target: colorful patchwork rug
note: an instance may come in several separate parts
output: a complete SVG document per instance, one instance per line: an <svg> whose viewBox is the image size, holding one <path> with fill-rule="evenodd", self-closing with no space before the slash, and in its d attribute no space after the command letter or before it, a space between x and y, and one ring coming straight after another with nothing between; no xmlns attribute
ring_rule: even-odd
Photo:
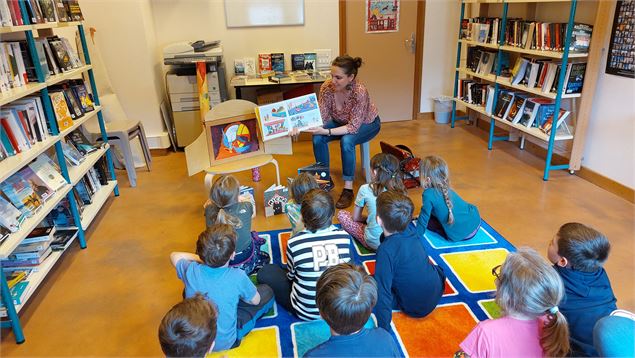
<svg viewBox="0 0 635 358"><path fill-rule="evenodd" d="M451 356L458 350L459 344L479 321L500 316L500 312L493 300L495 285L491 271L493 267L502 264L507 254L516 249L483 220L480 230L474 238L461 242L449 242L432 232L426 233L424 243L430 260L443 268L447 277L445 291L436 309L425 318L411 318L398 311L393 311L392 334L405 357L426 357ZM256 323L256 328L243 339L241 346L235 349L208 356L249 357L272 357L276 356L293 357L301 357L310 349L327 340L330 335L328 324L321 320L310 322L301 321L275 304L273 309ZM261 233L261 237L268 239L263 249L270 253L273 263L284 266L286 262L286 244L292 232L288 229ZM375 266L375 254L355 242L354 259L355 263L364 267L370 274L374 274ZM367 328L376 326L374 316L367 323Z"/></svg>

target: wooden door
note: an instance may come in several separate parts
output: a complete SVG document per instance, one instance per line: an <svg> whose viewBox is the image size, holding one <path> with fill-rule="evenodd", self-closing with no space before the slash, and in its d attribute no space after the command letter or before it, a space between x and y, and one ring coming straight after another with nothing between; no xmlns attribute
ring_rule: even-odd
<svg viewBox="0 0 635 358"><path fill-rule="evenodd" d="M419 111L420 101L421 67L423 40L424 0L400 0L398 32L365 33L366 0L341 0L340 5L340 50L342 54L346 53L354 57L361 57L364 65L360 68L359 79L367 86L372 100L377 106L382 122L410 120L415 118Z"/></svg>

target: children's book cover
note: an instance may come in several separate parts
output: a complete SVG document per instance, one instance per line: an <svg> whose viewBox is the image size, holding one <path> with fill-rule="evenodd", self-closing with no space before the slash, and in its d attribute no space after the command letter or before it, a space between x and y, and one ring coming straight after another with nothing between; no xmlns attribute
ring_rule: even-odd
<svg viewBox="0 0 635 358"><path fill-rule="evenodd" d="M292 71L297 71L304 70L304 54L292 54L291 57L292 67Z"/></svg>
<svg viewBox="0 0 635 358"><path fill-rule="evenodd" d="M76 84L71 86L73 92L82 108L83 112L89 112L94 110L94 105L92 100L89 95L87 89L83 83L81 84Z"/></svg>
<svg viewBox="0 0 635 358"><path fill-rule="evenodd" d="M271 69L275 72L285 72L284 53L272 53L271 56Z"/></svg>
<svg viewBox="0 0 635 358"><path fill-rule="evenodd" d="M314 92L310 94L262 106L256 108L256 113L258 117L263 135L263 141L274 139L287 135L291 129L296 128L301 131L310 128L320 127L323 124L318 104L317 96Z"/></svg>
<svg viewBox="0 0 635 358"><path fill-rule="evenodd" d="M259 73L264 74L270 72L271 72L272 68L271 58L271 54L259 54L258 57L258 65Z"/></svg>
<svg viewBox="0 0 635 358"><path fill-rule="evenodd" d="M0 225L5 228L11 232L15 232L19 229L20 224L24 219L25 215L9 202L0 195Z"/></svg>
<svg viewBox="0 0 635 358"><path fill-rule="evenodd" d="M312 71L317 69L316 68L317 54L313 52L314 53L305 53L304 56L304 70Z"/></svg>
<svg viewBox="0 0 635 358"><path fill-rule="evenodd" d="M72 141L71 143L67 143L62 141L61 144L63 153L68 162L73 165L76 166L78 165L85 160L85 159L79 151L73 146Z"/></svg>
<svg viewBox="0 0 635 358"><path fill-rule="evenodd" d="M57 168L57 167L47 154L43 154L37 158L34 162L30 163L29 166L41 180L45 182L48 187L55 191L66 185L66 181Z"/></svg>
<svg viewBox="0 0 635 358"><path fill-rule="evenodd" d="M266 190L264 194L265 216L268 217L274 215L282 214L286 212L285 205L287 203L289 196L288 188L284 186L274 184Z"/></svg>
<svg viewBox="0 0 635 358"><path fill-rule="evenodd" d="M21 175L16 174L10 177L0 184L0 189L8 198L14 206L27 216L31 216L42 204L42 199L36 192L30 183L25 180Z"/></svg>
<svg viewBox="0 0 635 358"><path fill-rule="evenodd" d="M56 92L50 92L49 95L51 99L53 106L58 125L60 132L72 126L73 122L64 94L61 90Z"/></svg>

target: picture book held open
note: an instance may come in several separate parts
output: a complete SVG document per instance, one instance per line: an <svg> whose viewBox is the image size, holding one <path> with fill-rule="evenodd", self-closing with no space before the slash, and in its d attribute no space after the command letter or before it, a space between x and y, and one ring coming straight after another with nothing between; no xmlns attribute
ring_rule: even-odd
<svg viewBox="0 0 635 358"><path fill-rule="evenodd" d="M259 123L264 141L270 140L288 135L294 127L301 131L307 129L322 126L323 122L321 117L316 93L310 94L278 102L257 107L255 110Z"/></svg>

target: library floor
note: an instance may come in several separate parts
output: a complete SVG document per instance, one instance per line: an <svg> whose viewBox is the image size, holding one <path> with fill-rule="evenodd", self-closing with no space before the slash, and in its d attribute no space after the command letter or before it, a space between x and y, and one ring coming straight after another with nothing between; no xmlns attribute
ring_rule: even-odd
<svg viewBox="0 0 635 358"><path fill-rule="evenodd" d="M193 251L197 235L204 227L202 206L206 198L202 174L188 177L183 153L171 153L165 156L154 157L153 172L138 169L138 187L130 189L125 172L118 172L121 196L110 200L87 232L88 248L82 251L75 244L63 257L20 314L27 342L15 345L13 333L3 329L0 350L3 356L160 356L161 352L157 339L157 328L162 317L181 297L182 286L169 262L169 253L176 250ZM515 246L529 245L545 255L548 243L561 224L571 221L579 221L599 229L612 241L612 251L606 265L620 308L635 310L635 205L567 172L553 172L550 182L541 181L544 160L519 150L515 143L497 142L493 151L488 151L486 133L471 126L461 125L454 129L426 120L383 124L380 136L371 143L371 153L379 152L379 139L396 144L406 144L421 156L438 153L449 163L454 188L462 197L478 206L483 218ZM262 181L254 185L248 172L238 174L239 181L255 186L258 215L253 224L255 231L289 227L286 215L264 218L262 206L262 192L274 182L275 174L271 167L262 170ZM282 178L292 176L298 166L309 164L313 161L311 141L294 143L294 156L279 156ZM336 142L331 147L334 177L340 174L339 148ZM417 207L421 204L421 189L409 192ZM332 194L339 195L340 185Z"/></svg>

